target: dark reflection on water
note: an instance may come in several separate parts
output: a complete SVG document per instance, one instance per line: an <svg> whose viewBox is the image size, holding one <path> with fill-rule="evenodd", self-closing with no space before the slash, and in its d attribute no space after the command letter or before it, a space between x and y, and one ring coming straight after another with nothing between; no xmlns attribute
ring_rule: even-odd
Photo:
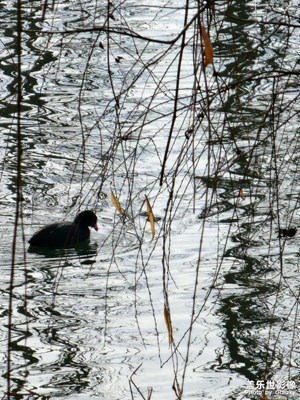
<svg viewBox="0 0 300 400"><path fill-rule="evenodd" d="M88 360L84 360L79 356L87 350L93 351L94 342L87 340L93 331L101 346L103 326L102 318L92 324L87 315L83 311L89 308L86 303L92 300L92 307L98 307L98 312L104 313L105 301L105 294L98 289L95 281L89 277L90 269L95 262L98 247L97 243L91 243L69 248L53 249L32 247L28 248L27 270L25 303L20 303L16 310L17 317L14 324L13 331L17 338L11 342L11 349L16 367L13 372L12 379L14 386L11 394L16 398L26 398L28 389L34 398L42 399L73 395L84 392L90 383L89 377L92 367ZM70 287L70 272L79 285ZM91 294L85 286L87 281L93 282ZM82 269L74 268L78 262ZM32 380L36 382L37 388L32 384ZM87 334L85 339L81 330ZM18 294L15 301L20 301ZM44 389L47 395L43 396Z"/></svg>
<svg viewBox="0 0 300 400"><path fill-rule="evenodd" d="M267 348L266 343L264 338L260 336L259 332L280 321L280 319L273 316L268 309L263 309L260 303L266 293L265 299L272 293L266 288L251 292L251 294L242 296L228 296L223 302L224 304L220 310L224 315L224 325L226 332L225 338L227 342L228 346L230 361L221 367L225 369L228 368L241 374L250 380L256 381L260 376L260 379L271 380L274 373L272 366L275 360L279 361L282 354L279 353L275 354L272 348ZM260 302L256 301L260 296ZM267 372L270 367L270 374Z"/></svg>
<svg viewBox="0 0 300 400"><path fill-rule="evenodd" d="M68 259L71 258L75 258L82 259L85 263L89 263L88 259L96 256L98 247L97 243L84 243L74 247L74 246L67 247L61 248L56 248L42 247L29 245L28 249L28 253L32 253L40 255L46 258L54 258L52 259L60 258L60 259L64 258Z"/></svg>
<svg viewBox="0 0 300 400"><path fill-rule="evenodd" d="M267 15L258 7L256 11L252 8L254 3L234 2L227 8L229 25L224 25L221 31L228 40L220 42L218 49L224 57L230 58L220 71L222 77L244 79L244 83L234 88L222 108L231 126L224 134L226 142L231 143L236 155L232 157L232 163L226 173L207 182L207 178L201 178L202 183L221 192L216 200L211 202L200 214L199 218L220 216L220 223L230 224L229 243L225 250L221 264L230 265L229 272L224 273L219 312L223 316L224 340L229 355L223 357L217 369L234 371L252 381L292 379L298 387L299 374L291 365L291 360L297 358L293 337L299 318L297 313L298 297L298 239L286 237L280 242L278 235L282 228L299 226L298 204L289 197L289 184L295 188L297 179L291 170L299 169L293 155L299 152L294 145L299 121L293 117L295 110L284 112L284 107L295 97L283 94L293 87L292 81L276 85L275 91L279 98L279 103L275 105L275 111L270 117L266 107L272 107L272 81L267 78L284 63L278 52L287 55L287 36L282 35L281 28L275 30L262 24L258 28L262 35L256 34L257 25L247 21L259 16L263 18L283 18L274 9ZM285 138L281 134L278 124L293 118L292 127ZM297 398L297 392L293 391L290 398ZM239 393L242 399L245 394L242 388ZM295 67L293 62L287 64L291 69ZM293 58L286 57L289 63ZM248 398L260 398L253 395ZM283 106L280 113L280 102ZM255 78L258 73L260 79Z"/></svg>
<svg viewBox="0 0 300 400"><path fill-rule="evenodd" d="M60 331L61 327L72 326L73 329L83 323L81 320L76 321L69 315L63 315L58 311L55 310L55 302L49 307L40 303L40 308L42 312L34 315L30 311L30 304L33 299L31 297L25 307L19 307L18 311L20 315L24 314L29 322L29 329L21 331L18 323L13 331L18 334L18 339L11 342L11 350L17 358L19 353L22 362L22 370L25 373L18 374L18 378L13 377L13 381L16 385L12 392L13 396L17 395L23 392L25 397L28 389L30 387L33 395L35 394L40 398L48 398L53 389L53 395L58 396L81 392L88 384L89 366L75 360L79 351L79 349L75 342L70 343L68 337L63 335ZM31 378L37 374L42 376L47 388L47 397L40 396L38 392L36 394L32 387L28 386L27 379ZM59 350L59 358L54 361L50 361L52 357L44 365L40 365L41 357L43 347L48 348L54 347ZM41 338L41 347L32 349L30 337L37 335ZM39 325L39 321L46 322L47 326ZM43 391L43 385L40 385L40 391ZM48 321L44 321L46 316Z"/></svg>

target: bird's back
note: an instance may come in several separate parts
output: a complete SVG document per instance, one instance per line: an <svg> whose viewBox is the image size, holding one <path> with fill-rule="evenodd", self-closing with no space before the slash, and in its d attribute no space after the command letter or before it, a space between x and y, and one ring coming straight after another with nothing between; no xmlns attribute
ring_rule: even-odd
<svg viewBox="0 0 300 400"><path fill-rule="evenodd" d="M75 245L81 242L89 239L90 233L88 228L84 229L73 223L69 222L63 223L56 223L48 225L43 228L34 234L29 241L30 244L34 246L50 246L61 247L71 245Z"/></svg>

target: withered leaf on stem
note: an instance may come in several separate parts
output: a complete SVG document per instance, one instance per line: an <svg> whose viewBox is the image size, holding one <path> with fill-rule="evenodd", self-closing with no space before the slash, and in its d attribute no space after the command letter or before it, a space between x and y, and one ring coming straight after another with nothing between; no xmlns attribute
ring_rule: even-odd
<svg viewBox="0 0 300 400"><path fill-rule="evenodd" d="M125 215L125 211L122 207L118 199L113 192L112 190L111 193L111 199L113 204L117 210L121 215Z"/></svg>
<svg viewBox="0 0 300 400"><path fill-rule="evenodd" d="M240 188L239 191L239 196L241 200L245 200L245 196L244 193L243 188Z"/></svg>
<svg viewBox="0 0 300 400"><path fill-rule="evenodd" d="M214 52L213 47L210 40L209 36L204 27L200 24L200 30L201 36L204 46L205 56L204 67L205 69L207 65L212 64L213 64Z"/></svg>
<svg viewBox="0 0 300 400"><path fill-rule="evenodd" d="M155 235L155 217L153 212L152 207L147 196L145 195L146 202L147 208L148 218L150 223L152 235L152 239L154 239Z"/></svg>
<svg viewBox="0 0 300 400"><path fill-rule="evenodd" d="M174 341L173 338L173 332L171 318L170 311L169 307L165 304L164 305L164 316L168 331L168 337L170 346Z"/></svg>

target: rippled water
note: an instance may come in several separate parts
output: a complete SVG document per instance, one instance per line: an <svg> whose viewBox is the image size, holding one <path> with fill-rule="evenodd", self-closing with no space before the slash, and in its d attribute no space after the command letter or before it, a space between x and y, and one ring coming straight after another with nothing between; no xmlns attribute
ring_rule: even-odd
<svg viewBox="0 0 300 400"><path fill-rule="evenodd" d="M215 53L215 71L208 65L205 75L201 67L201 51L193 25L187 32L178 93L176 87L181 41L170 45L129 37L127 29L164 42L175 37L183 26L185 5L173 1L166 4L130 1L110 6L96 2L61 2L46 10L44 22L40 3L30 2L24 9L22 143L23 148L22 213L18 234L13 287L13 311L11 349L11 397L29 399L107 399L133 398L170 399L178 398L193 399L227 399L260 398L246 393L248 380L289 381L299 385L299 346L298 309L299 237L278 238L278 229L299 226L299 122L298 57L299 37L297 28L276 23L295 23L299 11L297 1L266 6L263 2L222 2L201 13L202 24L209 26ZM1 123L0 153L2 161L1 178L1 316L0 397L6 394L7 364L7 324L16 195L16 77L15 32L12 28L16 17L15 4L8 1L1 11ZM98 213L100 232L92 232L91 243L74 249L28 249L27 240L40 226L54 220L72 220L78 209L93 208ZM162 185L160 181L166 143L174 116L174 99L178 98L175 122ZM150 199L157 222L154 241L146 214L145 195ZM170 308L174 341L170 347L164 312L165 304ZM121 217L110 199L113 190L128 214ZM105 24L115 31L108 36L102 31L86 29ZM188 21L197 13L196 4L191 6ZM299 389L293 389L288 398L297 398Z"/></svg>

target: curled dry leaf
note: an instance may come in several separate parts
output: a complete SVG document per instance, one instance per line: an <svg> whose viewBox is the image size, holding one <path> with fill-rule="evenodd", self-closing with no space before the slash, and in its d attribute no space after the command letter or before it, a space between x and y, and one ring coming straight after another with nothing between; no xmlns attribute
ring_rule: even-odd
<svg viewBox="0 0 300 400"><path fill-rule="evenodd" d="M155 218L151 205L147 196L145 195L146 202L147 208L148 218L150 223L152 235L152 239L154 239L155 235Z"/></svg>
<svg viewBox="0 0 300 400"><path fill-rule="evenodd" d="M213 60L214 54L213 47L210 40L209 36L204 27L200 24L200 30L201 36L204 46L205 56L204 67L205 69L207 65L212 64L213 64Z"/></svg>
<svg viewBox="0 0 300 400"><path fill-rule="evenodd" d="M111 193L111 199L113 204L117 210L121 215L125 215L125 211L122 207L118 199L113 192L112 190Z"/></svg>

